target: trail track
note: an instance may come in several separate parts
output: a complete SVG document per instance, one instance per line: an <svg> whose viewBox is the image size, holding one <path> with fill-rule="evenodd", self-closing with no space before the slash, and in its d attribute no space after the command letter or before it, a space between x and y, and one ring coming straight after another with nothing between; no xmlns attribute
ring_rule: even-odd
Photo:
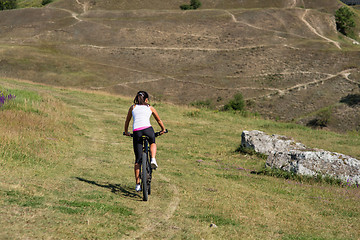
<svg viewBox="0 0 360 240"><path fill-rule="evenodd" d="M69 103L73 103L70 106L74 109L76 113L84 116L88 116L88 118L91 123L90 125L95 127L87 128L87 138L89 143L83 142L81 143L88 146L89 152L93 151L102 153L104 145L118 145L117 137L113 132L103 126L104 121L114 118L120 118L116 113L104 111L104 106L94 104L90 105L85 101L81 99L56 93L56 96L63 99L67 98ZM148 211L155 207L151 203L157 204L158 201L164 202L161 198L157 200L153 199L156 198L155 194L151 195L148 202L142 202L142 206L143 212L137 212L141 217L141 222L137 226L136 231L131 232L129 236L122 238L125 239L137 239L142 238L143 235L156 229L160 224L164 224L170 220L180 203L180 198L179 191L175 183L174 183L167 177L158 170L154 175L153 191L156 191L156 181L159 179L164 181L172 194L170 201L164 205L167 207L162 208L160 212L156 211ZM135 196L139 195L139 200L141 193L135 193L135 190L131 190L134 191L131 195ZM133 171L129 168L123 171ZM102 186L101 184L97 184L98 186ZM129 163L130 166L133 163Z"/></svg>
<svg viewBox="0 0 360 240"><path fill-rule="evenodd" d="M326 74L329 76L323 79L316 79L312 81L305 83L301 84L297 84L297 85L282 89L272 89L283 95L290 92L294 90L305 89L310 86L318 84L322 84L326 81L330 80L336 77L341 76L346 80L351 83L354 84L359 84L359 83L348 78L351 73L352 69L348 69L343 71L342 71L335 74ZM267 94L259 96L250 99L255 99L259 98L268 97L274 95L274 93L269 93L271 94Z"/></svg>
<svg viewBox="0 0 360 240"><path fill-rule="evenodd" d="M174 195L167 208L160 214L161 216L161 220L159 221L158 216L159 215L155 216L148 215L147 217L143 218L142 219L142 225L143 227L136 229L138 230L126 238L124 239L142 239L142 236L146 234L147 232L151 232L155 230L157 226L158 226L167 222L172 217L178 206L180 202L179 192L175 184L172 184L168 178L167 178L163 175L158 173L155 177L159 177L164 181L170 184L171 185L169 185Z"/></svg>
<svg viewBox="0 0 360 240"><path fill-rule="evenodd" d="M177 186L167 177L160 173L156 172L154 175L155 178L159 178L167 183L168 183L169 190L173 193L173 196L169 202L167 208L161 209L161 213L157 212L150 213L146 212L139 213L139 215L146 216L141 218L142 220L141 225L137 226L137 230L132 233L127 239L138 239L146 233L154 230L158 225L163 224L168 221L173 215L179 204L180 200L179 192ZM89 134L91 140L101 143L108 142L112 143L117 141L115 139L111 139L107 130L101 127L102 123L108 119L108 114L102 114L97 111L101 110L97 108L92 109L84 107L80 107L74 106L77 110L82 112L86 115L92 116L92 121L95 121L94 125L99 126L98 128L88 129L91 131ZM150 208L151 200L152 195L148 202L144 202L145 206L147 205L150 207L145 207L146 211ZM156 185L153 186L153 191L156 191ZM95 143L92 147L97 146Z"/></svg>
<svg viewBox="0 0 360 240"><path fill-rule="evenodd" d="M304 13L301 19L310 30L311 31L318 36L324 39L329 42L334 44L337 48L341 49L340 45L339 43L328 38L318 33L315 28L311 26L311 24L307 21L305 20L306 16L310 10L309 9L305 9Z"/></svg>
<svg viewBox="0 0 360 240"><path fill-rule="evenodd" d="M303 14L301 18L300 18L303 23L309 28L309 30L321 38L333 44L338 48L341 49L341 48L339 43L324 36L317 32L317 30L306 20L306 16L310 10L309 9L305 9ZM240 21L238 21L234 14L227 10L225 10L231 17L232 21L236 23L240 23L259 30L266 31L270 31L275 33L279 33L291 35L301 38L305 38L303 36L291 33L278 31L264 28L253 25L246 22ZM296 5L296 0L294 0L294 2L290 7L290 8L294 8Z"/></svg>

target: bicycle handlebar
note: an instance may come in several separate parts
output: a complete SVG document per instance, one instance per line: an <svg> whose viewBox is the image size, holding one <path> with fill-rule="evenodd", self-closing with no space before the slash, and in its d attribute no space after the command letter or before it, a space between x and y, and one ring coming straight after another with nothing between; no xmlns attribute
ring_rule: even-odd
<svg viewBox="0 0 360 240"><path fill-rule="evenodd" d="M161 135L161 133L160 135L161 131L157 132L155 132L155 137L157 137ZM169 130L165 129L164 133L168 133L168 131ZM131 132L130 137L133 137L133 135ZM122 134L126 136L125 132L122 132L124 133Z"/></svg>

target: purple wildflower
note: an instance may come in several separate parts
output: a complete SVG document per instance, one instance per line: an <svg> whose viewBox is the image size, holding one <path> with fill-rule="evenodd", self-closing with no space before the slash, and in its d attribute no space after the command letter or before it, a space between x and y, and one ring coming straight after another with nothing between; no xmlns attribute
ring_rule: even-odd
<svg viewBox="0 0 360 240"><path fill-rule="evenodd" d="M0 107L4 105L6 101L8 101L12 99L16 98L16 96L11 94L7 94L5 91L5 93L0 91Z"/></svg>

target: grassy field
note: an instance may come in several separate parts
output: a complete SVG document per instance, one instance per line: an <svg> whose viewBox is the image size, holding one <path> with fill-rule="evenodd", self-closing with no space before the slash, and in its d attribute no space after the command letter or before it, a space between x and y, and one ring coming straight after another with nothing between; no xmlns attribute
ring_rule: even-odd
<svg viewBox="0 0 360 240"><path fill-rule="evenodd" d="M100 93L53 87L3 78L0 82L0 87L15 95L15 99L0 108L0 205L0 239L310 239L359 239L360 217L360 188L313 182L300 182L250 173L263 169L264 159L235 152L240 144L242 131L255 129L289 136L309 146L344 153L360 159L360 136L358 132L343 134L310 129L302 126L268 121L255 117L244 117L239 114L220 112L173 105L162 102L152 102L171 133L158 138L158 158L159 169L155 172L150 200L144 203L140 195L134 191L132 139L122 136L124 120L132 99ZM213 223L218 227L209 227Z"/></svg>

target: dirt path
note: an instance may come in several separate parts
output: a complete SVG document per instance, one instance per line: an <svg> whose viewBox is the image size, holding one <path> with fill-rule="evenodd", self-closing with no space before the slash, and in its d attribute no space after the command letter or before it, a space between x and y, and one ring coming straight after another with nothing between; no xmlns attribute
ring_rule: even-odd
<svg viewBox="0 0 360 240"><path fill-rule="evenodd" d="M86 13L88 11L89 7L89 2L85 2L83 3L78 0L76 0L77 3L80 7L81 5L81 7L83 11L83 13Z"/></svg>
<svg viewBox="0 0 360 240"><path fill-rule="evenodd" d="M304 13L301 17L300 20L305 23L305 24L310 30L312 32L316 35L330 43L334 44L337 48L341 49L340 45L339 43L324 36L317 32L315 28L306 20L306 15L308 14L309 10L310 9L305 9ZM304 36L299 35L286 32L279 31L275 30L267 29L250 24L246 22L240 21L238 21L234 14L227 10L224 11L229 14L231 17L232 21L236 23L240 23L259 30L266 31L270 31L275 33L279 33L286 34L302 38L304 38ZM296 6L297 2L298 1L294 0L291 5L290 8L294 8Z"/></svg>
<svg viewBox="0 0 360 240"><path fill-rule="evenodd" d="M306 19L305 20L306 16L310 10L308 9L307 8L304 12L303 17L302 15L301 19L310 30L312 32L321 38L333 44L338 48L341 49L340 45L339 43L324 36L317 32L315 28L311 26L311 25Z"/></svg>
<svg viewBox="0 0 360 240"><path fill-rule="evenodd" d="M239 23L255 29L263 31L271 32L276 33L289 35L294 36L300 38L304 38L306 37L297 34L286 32L274 30L256 26L246 22L237 20L237 19L234 14L233 14L229 11L228 10L224 10L225 12L231 16L232 22Z"/></svg>
<svg viewBox="0 0 360 240"><path fill-rule="evenodd" d="M169 220L174 214L180 202L179 192L175 184L171 183L170 179L169 179L163 175L158 173L157 176L161 178L165 182L169 183L169 186L173 193L174 194L172 199L169 203L168 207L161 213L160 212L161 218L161 220L155 220L153 216L148 216L147 218L143 218L143 222L142 223L143 227L141 228L139 227L136 232L135 232L126 238L124 239L142 239L142 236L149 232L151 232L155 230L157 226L163 224Z"/></svg>
<svg viewBox="0 0 360 240"><path fill-rule="evenodd" d="M273 89L273 90L282 95L283 95L291 91L299 89L305 89L310 86L312 85L321 84L336 77L341 76L346 80L354 84L359 84L359 83L348 78L351 73L352 69L349 69L342 71L335 74L326 74L329 76L323 79L317 79L310 82L299 84L287 88L281 89ZM267 94L251 98L249 99L258 99L260 98L272 96L274 93L271 93Z"/></svg>
<svg viewBox="0 0 360 240"><path fill-rule="evenodd" d="M109 47L105 46L89 45L81 45L82 47L86 47L100 49L121 50L125 49L134 50L152 50L173 51L203 51L214 52L235 51L240 51L246 49L250 49L271 46L269 45L253 45L235 48L211 48L191 47L149 47L145 46L125 47Z"/></svg>
<svg viewBox="0 0 360 240"><path fill-rule="evenodd" d="M291 0L289 1L290 7L291 8L295 8L297 4L297 0Z"/></svg>
<svg viewBox="0 0 360 240"><path fill-rule="evenodd" d="M102 26L108 29L112 28L104 24L95 22L88 20L81 19L79 16L83 14L86 14L89 10L90 5L89 2L86 1L85 3L80 2L79 0L75 0L76 2L82 10L82 12L81 13L77 13L68 9L55 7L50 6L49 8L64 11L70 13L72 17L73 18L77 21L76 22L66 27L71 27L81 22L90 22L93 24L101 25Z"/></svg>

